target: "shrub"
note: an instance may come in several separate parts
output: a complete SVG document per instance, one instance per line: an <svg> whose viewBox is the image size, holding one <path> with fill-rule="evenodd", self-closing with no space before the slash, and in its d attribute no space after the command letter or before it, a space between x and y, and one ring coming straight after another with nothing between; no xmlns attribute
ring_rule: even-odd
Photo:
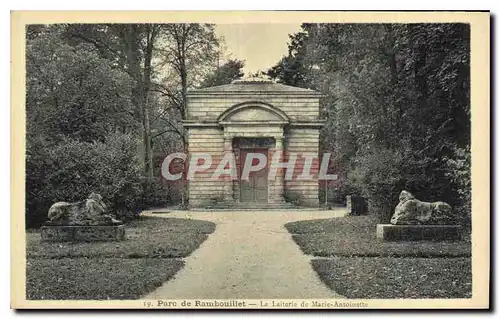
<svg viewBox="0 0 500 319"><path fill-rule="evenodd" d="M36 226L45 220L48 209L55 201L77 201L85 199L92 192L96 192L102 195L110 211L116 214L118 218L126 219L133 218L142 209L148 206L165 201L167 197L162 186L158 183L146 183L142 174L142 166L138 156L138 143L132 136L124 134L112 134L106 138L106 142L84 142L68 139L54 146L48 146L43 140L35 138L28 141L27 155L26 214L27 226Z"/></svg>
<svg viewBox="0 0 500 319"><path fill-rule="evenodd" d="M446 157L445 159L447 170L446 175L450 178L454 185L459 199L455 208L464 219L470 221L471 205L471 158L470 148L455 148L453 151L453 158Z"/></svg>
<svg viewBox="0 0 500 319"><path fill-rule="evenodd" d="M403 157L400 152L387 149L380 148L375 151L367 152L358 157L356 162L357 166L352 171L347 174L348 181L351 189L359 189L361 193L360 195L368 198L369 204L369 211L377 215L381 222L385 222L389 220L392 214L394 207L397 205L399 192L403 189L402 163Z"/></svg>
<svg viewBox="0 0 500 319"><path fill-rule="evenodd" d="M362 150L356 154L355 166L347 175L347 183L351 188L360 190L360 195L368 198L369 206L369 211L379 217L380 222L388 222L399 200L399 193L403 190L409 191L418 199L425 201L445 201L460 211L467 210L470 204L470 151L457 149L453 158L443 158L436 154L427 154L423 151L417 152L403 148L395 150L379 147L375 148ZM467 216L466 212L460 213L463 217Z"/></svg>
<svg viewBox="0 0 500 319"><path fill-rule="evenodd" d="M49 148L48 143L41 137L37 135L29 136L28 134L26 142L26 183L25 187L26 199L26 225L31 226L41 224L46 218L47 212L51 204L52 198L50 188L47 184L47 177L52 169L53 164L48 150Z"/></svg>
<svg viewBox="0 0 500 319"><path fill-rule="evenodd" d="M168 204L173 202L171 188L163 184L159 181L155 181L152 183L145 181L143 183L143 193L142 197L141 208L148 208L156 206L164 206Z"/></svg>
<svg viewBox="0 0 500 319"><path fill-rule="evenodd" d="M359 193L351 189L347 183L346 179L341 177L340 179L332 181L321 182L319 192L319 200L321 205L325 205L325 189L326 187L328 199L327 197L328 204L341 205L346 205L346 196Z"/></svg>

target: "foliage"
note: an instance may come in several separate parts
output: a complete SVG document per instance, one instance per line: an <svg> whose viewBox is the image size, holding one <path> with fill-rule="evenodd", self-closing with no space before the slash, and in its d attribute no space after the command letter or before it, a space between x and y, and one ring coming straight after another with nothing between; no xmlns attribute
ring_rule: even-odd
<svg viewBox="0 0 500 319"><path fill-rule="evenodd" d="M244 62L236 59L230 60L221 66L216 69L213 73L208 75L201 84L200 87L202 88L221 85L230 84L234 80L238 79L244 76L242 69L244 66Z"/></svg>
<svg viewBox="0 0 500 319"><path fill-rule="evenodd" d="M123 219L132 218L140 208L161 206L177 199L175 187L161 183L160 168L164 156L186 146L185 131L178 125L184 116L185 95L188 88L198 85L215 69L214 58L220 54L219 42L211 24L55 24L51 25L30 25L27 29L26 57L27 77L26 108L27 114L26 203L27 226L39 225L45 218L47 210L54 201L71 201L85 199L91 191L101 192L113 211Z"/></svg>
<svg viewBox="0 0 500 319"><path fill-rule="evenodd" d="M402 171L403 158L399 152L385 149L378 149L374 150L369 150L361 156L357 157L358 161L355 167L352 171L347 173L347 182L356 188L361 190L361 195L369 199L370 207L380 216L382 220L388 220L391 216L391 207L395 207L398 201L399 191L404 187L403 180Z"/></svg>
<svg viewBox="0 0 500 319"><path fill-rule="evenodd" d="M300 33L290 36L289 54L268 71L269 75L286 84L312 88L325 94L322 105L322 114L327 120L321 135L321 149L334 154L338 162L336 172L342 179L342 185L368 197L373 211L386 221L395 206L397 195L402 189L407 189L423 200L444 200L463 211L467 200L463 201L459 184L454 179L446 158L454 158L454 150L470 146L470 93L469 26L464 24L304 24ZM461 178L466 185L469 178L465 173Z"/></svg>
<svg viewBox="0 0 500 319"><path fill-rule="evenodd" d="M308 35L307 32L299 32L293 35L289 35L290 41L288 48L288 55L282 57L282 59L274 66L264 73L272 78L276 78L281 83L292 86L305 87L311 85L311 81L309 78L308 65L306 61L307 48L305 44L308 39Z"/></svg>
<svg viewBox="0 0 500 319"><path fill-rule="evenodd" d="M215 33L214 25L210 24L202 24L190 23L188 24L167 24L162 26L163 31L160 37L156 58L160 64L165 66L161 76L159 76L156 88L166 100L168 106L177 109L181 118L185 118L186 102L186 95L189 88L197 87L205 78L209 74L215 69L220 53L220 40Z"/></svg>
<svg viewBox="0 0 500 319"><path fill-rule="evenodd" d="M115 68L107 60L102 58L88 44L81 44L75 47L69 46L60 40L59 30L55 28L42 34L28 42L26 51L27 57L27 100L26 104L28 131L35 135L43 135L52 142L59 142L65 137L83 141L103 140L105 135L115 131L130 132L136 127L136 122L133 116L130 98L132 80L126 73Z"/></svg>
<svg viewBox="0 0 500 319"><path fill-rule="evenodd" d="M454 149L453 157L445 159L448 170L447 170L446 174L452 181L455 185L460 201L459 209L461 209L461 215L465 217L470 217L471 207L471 158L470 147L465 148L458 148Z"/></svg>
<svg viewBox="0 0 500 319"><path fill-rule="evenodd" d="M35 144L28 143L27 154L27 225L37 224L45 219L49 206L58 201L79 201L87 198L92 191L102 195L111 212L115 213L119 218L126 217L129 212L134 212L143 207L142 198L142 188L143 182L140 162L137 155L138 142L129 135L114 134L107 137L106 142L84 142L68 139L48 149L39 138Z"/></svg>

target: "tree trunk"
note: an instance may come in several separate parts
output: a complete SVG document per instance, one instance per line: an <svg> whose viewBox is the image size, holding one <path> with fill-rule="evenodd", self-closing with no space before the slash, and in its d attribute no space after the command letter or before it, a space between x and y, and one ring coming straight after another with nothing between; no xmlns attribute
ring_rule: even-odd
<svg viewBox="0 0 500 319"><path fill-rule="evenodd" d="M151 74L152 68L151 64L153 51L153 46L156 35L155 26L146 25L146 46L144 54L143 92L142 100L143 110L143 128L144 154L145 162L144 164L145 174L148 180L152 181L154 177L153 166L153 155L151 143L150 111L148 98L151 85Z"/></svg>
<svg viewBox="0 0 500 319"><path fill-rule="evenodd" d="M149 110L147 106L147 96L149 87L145 87L145 80L149 79L148 85L150 85L151 61L147 62L147 57L145 57L144 62L145 66L149 64L149 70L144 69L144 75L141 69L141 54L139 42L140 40L140 31L137 25L127 25L126 27L124 40L127 51L127 58L131 76L134 80L135 84L132 90L132 102L135 107L135 116L142 119L141 122L142 126L141 133L143 144L141 151L141 157L143 161L144 174L148 180L152 180L152 166L151 145L149 119Z"/></svg>

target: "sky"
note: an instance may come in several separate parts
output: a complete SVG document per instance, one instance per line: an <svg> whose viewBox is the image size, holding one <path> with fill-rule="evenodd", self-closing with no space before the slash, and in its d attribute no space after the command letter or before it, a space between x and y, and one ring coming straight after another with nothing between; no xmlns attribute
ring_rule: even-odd
<svg viewBox="0 0 500 319"><path fill-rule="evenodd" d="M267 24L218 24L215 29L218 36L225 37L225 44L227 48L227 52L231 54L231 58L235 58L245 61L245 66L243 70L246 76L259 70L265 71L276 64L282 57L287 54L287 44L289 39L288 35L300 31L300 24L286 24L271 23Z"/></svg>

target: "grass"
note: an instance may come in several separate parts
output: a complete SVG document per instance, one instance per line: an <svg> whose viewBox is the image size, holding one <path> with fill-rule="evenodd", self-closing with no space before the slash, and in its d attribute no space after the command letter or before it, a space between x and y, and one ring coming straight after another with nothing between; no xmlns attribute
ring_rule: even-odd
<svg viewBox="0 0 500 319"><path fill-rule="evenodd" d="M471 244L467 241L424 241L402 242L386 242L376 239L376 220L369 216L348 216L340 218L301 221L289 223L284 226L292 235L293 240L297 243L305 254L323 257L343 256L348 257L352 256L365 257L421 257L425 258L438 257L471 257Z"/></svg>
<svg viewBox="0 0 500 319"><path fill-rule="evenodd" d="M215 229L215 224L210 222L187 219L148 217L143 217L127 225L126 233L127 237L124 241L88 243L84 242L66 243L40 242L40 233L36 230L27 231L27 282L26 292L28 299L51 299L55 300L84 299L102 300L107 299L135 299L152 291L170 278L183 267L184 263L180 258L190 255Z"/></svg>
<svg viewBox="0 0 500 319"><path fill-rule="evenodd" d="M401 258L379 257L361 257L347 258L341 257L330 259L318 259L312 260L313 267L325 284L338 293L348 298L472 298L471 258Z"/></svg>
<svg viewBox="0 0 500 319"><path fill-rule="evenodd" d="M126 229L127 239L123 241L107 242L52 243L48 242L40 242L40 232L32 232L27 234L27 257L57 258L74 257L136 258L182 258L187 256L199 246L215 229L215 224L204 221L173 218L144 217L129 224Z"/></svg>
<svg viewBox="0 0 500 319"><path fill-rule="evenodd" d="M472 278L471 271L471 243L467 241L442 241L386 242L376 239L376 220L369 216L347 216L341 218L301 221L286 224L285 226L301 249L306 254L325 258L312 259L311 264L324 283L336 292L348 298L470 298Z"/></svg>
<svg viewBox="0 0 500 319"><path fill-rule="evenodd" d="M168 280L183 267L184 262L178 259L157 259L145 258L137 259L115 258L68 258L54 259L28 258L27 263L27 299L36 300L67 300L71 299L82 300L99 300L136 299L160 286L164 282Z"/></svg>

